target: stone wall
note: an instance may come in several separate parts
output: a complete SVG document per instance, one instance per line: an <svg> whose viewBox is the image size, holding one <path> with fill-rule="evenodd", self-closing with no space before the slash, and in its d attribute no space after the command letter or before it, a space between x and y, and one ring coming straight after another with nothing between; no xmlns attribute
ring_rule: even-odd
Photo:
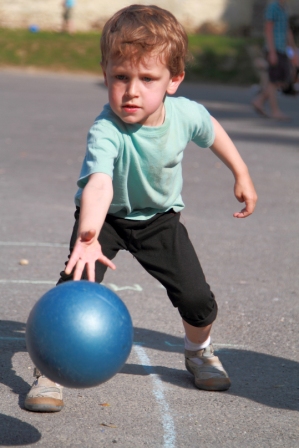
<svg viewBox="0 0 299 448"><path fill-rule="evenodd" d="M227 23L230 28L236 28L250 25L252 20L253 6L257 0L155 0L151 1L140 0L135 3L144 4L155 4L163 8L168 9L180 20L188 31L194 31L200 28L203 24L220 25L219 31L223 22ZM14 28L26 28L32 25L37 25L40 29L57 30L61 28L62 4L62 0L0 0L0 26ZM103 24L114 12L123 7L135 2L131 0L115 0L109 1L105 0L77 0L74 10L74 23L77 30L83 31L93 29L100 29ZM299 14L299 0L290 0L289 2L292 12Z"/></svg>

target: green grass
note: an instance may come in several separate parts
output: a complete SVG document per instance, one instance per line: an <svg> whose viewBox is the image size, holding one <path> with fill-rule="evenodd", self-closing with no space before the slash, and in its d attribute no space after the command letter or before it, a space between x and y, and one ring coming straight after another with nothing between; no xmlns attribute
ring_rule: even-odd
<svg viewBox="0 0 299 448"><path fill-rule="evenodd" d="M71 35L44 31L35 33L25 30L0 29L0 67L32 67L57 71L64 71L82 73L101 73L100 65L99 33L78 33ZM247 84L256 80L253 68L246 48L250 43L250 39L223 36L203 35L190 35L189 39L191 52L193 56L193 61L187 68L187 79L194 81L202 81Z"/></svg>
<svg viewBox="0 0 299 448"><path fill-rule="evenodd" d="M253 67L248 51L248 46L259 44L256 39L209 35L189 35L189 47L194 59L187 69L187 79L194 80L196 79L204 81L229 83L236 84L249 84L258 81L257 76Z"/></svg>
<svg viewBox="0 0 299 448"><path fill-rule="evenodd" d="M44 32L33 33L26 30L16 30L0 29L0 66L29 67L27 66L45 69L61 71L99 73L100 69L99 64L100 59L99 40L99 33L77 33L73 35L42 31Z"/></svg>

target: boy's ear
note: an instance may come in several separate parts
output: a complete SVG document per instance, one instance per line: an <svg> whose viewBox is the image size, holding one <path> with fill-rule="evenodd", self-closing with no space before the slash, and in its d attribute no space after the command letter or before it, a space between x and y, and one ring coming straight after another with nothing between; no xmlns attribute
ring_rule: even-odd
<svg viewBox="0 0 299 448"><path fill-rule="evenodd" d="M181 74L174 76L171 78L167 89L167 93L171 95L175 93L177 90L179 86L184 79L185 75L185 72L182 72Z"/></svg>

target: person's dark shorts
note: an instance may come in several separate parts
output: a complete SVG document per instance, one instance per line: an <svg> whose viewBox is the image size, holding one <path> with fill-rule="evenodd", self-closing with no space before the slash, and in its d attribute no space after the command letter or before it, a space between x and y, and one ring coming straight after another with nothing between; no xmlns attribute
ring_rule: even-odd
<svg viewBox="0 0 299 448"><path fill-rule="evenodd" d="M290 62L288 56L285 54L277 52L278 60L278 64L274 65L269 64L268 73L270 82L274 84L279 83L288 83L290 79ZM268 54L267 56L267 61L268 59Z"/></svg>
<svg viewBox="0 0 299 448"><path fill-rule="evenodd" d="M120 250L128 250L148 272L164 286L174 307L177 307L182 318L191 325L197 327L204 327L210 324L217 318L217 305L214 295L206 281L204 274L186 229L180 222L180 214L172 211L158 214L147 220L129 220L108 215L102 228L99 238L103 254L112 260ZM76 243L80 211L77 207L75 214L75 223L70 243L70 254ZM96 262L96 282L102 283L107 267L100 262ZM72 279L72 275L67 275L62 271L58 284ZM86 271L81 278L86 279Z"/></svg>
<svg viewBox="0 0 299 448"><path fill-rule="evenodd" d="M71 7L66 7L64 8L63 17L65 21L67 21L71 19L73 14L73 8Z"/></svg>

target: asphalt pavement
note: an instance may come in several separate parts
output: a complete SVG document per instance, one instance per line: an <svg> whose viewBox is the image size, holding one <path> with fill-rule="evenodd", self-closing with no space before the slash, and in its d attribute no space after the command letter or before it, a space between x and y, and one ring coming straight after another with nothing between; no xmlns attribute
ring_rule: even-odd
<svg viewBox="0 0 299 448"><path fill-rule="evenodd" d="M298 347L299 289L298 273L299 251L299 98L280 95L281 108L292 116L291 123L283 123L256 116L250 105L251 89L245 88L183 83L178 93L203 103L228 131L248 165L259 196L256 212L246 220L235 220L232 215L242 207L233 196L233 178L229 170L208 150L189 144L185 152L183 197L186 204L182 219L188 230L219 306L219 314L213 330L213 343L233 382L230 391L220 393L197 390L184 366L182 325L178 313L171 305L163 288L141 268L130 254L122 251L116 259L117 270L106 275L105 284L117 293L127 305L134 323L134 344L130 356L121 372L99 387L85 390L65 389L63 411L53 414L30 413L24 409L24 400L33 380L33 369L25 344L25 326L30 310L39 297L55 285L68 253L68 244L73 222L76 182L85 151L86 133L107 100L107 93L101 79L96 77L43 74L7 70L0 72L0 270L0 446L24 446L48 448L72 447L169 448L297 448L299 444L298 414L299 406L299 351Z"/></svg>

